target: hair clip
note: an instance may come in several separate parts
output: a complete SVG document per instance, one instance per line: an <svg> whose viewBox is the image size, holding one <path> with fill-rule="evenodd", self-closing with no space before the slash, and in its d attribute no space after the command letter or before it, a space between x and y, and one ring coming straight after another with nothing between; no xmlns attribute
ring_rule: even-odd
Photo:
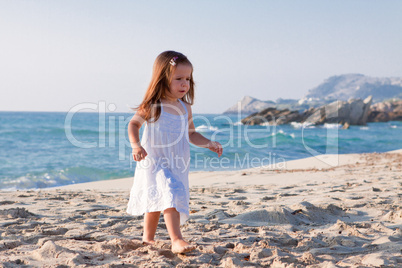
<svg viewBox="0 0 402 268"><path fill-rule="evenodd" d="M176 56L172 58L169 63L173 66L177 65L176 64L176 62L175 61L179 58Z"/></svg>

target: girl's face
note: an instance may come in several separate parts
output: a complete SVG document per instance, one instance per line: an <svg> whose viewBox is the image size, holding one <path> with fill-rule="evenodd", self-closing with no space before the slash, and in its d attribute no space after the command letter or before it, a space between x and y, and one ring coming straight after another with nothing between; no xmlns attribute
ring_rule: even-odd
<svg viewBox="0 0 402 268"><path fill-rule="evenodd" d="M172 79L170 85L170 89L168 93L167 91L167 98L172 99L180 99L185 96L185 94L189 91L190 87L190 81L192 72L192 68L190 65L184 64L178 64L175 69L172 75Z"/></svg>

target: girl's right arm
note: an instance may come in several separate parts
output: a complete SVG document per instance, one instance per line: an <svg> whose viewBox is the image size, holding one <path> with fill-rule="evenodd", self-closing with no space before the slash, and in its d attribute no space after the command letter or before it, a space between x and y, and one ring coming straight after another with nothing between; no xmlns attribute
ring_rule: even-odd
<svg viewBox="0 0 402 268"><path fill-rule="evenodd" d="M132 153L134 161L140 161L144 159L147 155L147 153L144 148L140 145L139 131L142 125L145 121L142 116L142 113L138 110L134 115L130 121L128 125L128 135L132 149Z"/></svg>

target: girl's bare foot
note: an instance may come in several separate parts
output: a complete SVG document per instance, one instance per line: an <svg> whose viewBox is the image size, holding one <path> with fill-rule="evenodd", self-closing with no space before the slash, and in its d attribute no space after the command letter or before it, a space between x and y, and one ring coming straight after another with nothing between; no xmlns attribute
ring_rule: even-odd
<svg viewBox="0 0 402 268"><path fill-rule="evenodd" d="M192 251L197 247L194 245L192 245L188 243L182 239L178 239L174 241L172 241L172 252L176 254L184 253Z"/></svg>
<svg viewBox="0 0 402 268"><path fill-rule="evenodd" d="M141 242L145 245L154 245L155 243L155 241L153 240L146 241L144 240Z"/></svg>

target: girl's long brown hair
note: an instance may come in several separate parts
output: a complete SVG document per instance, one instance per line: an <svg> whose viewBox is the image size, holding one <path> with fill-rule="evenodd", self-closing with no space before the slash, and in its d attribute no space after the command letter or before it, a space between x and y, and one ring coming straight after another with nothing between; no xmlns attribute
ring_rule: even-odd
<svg viewBox="0 0 402 268"><path fill-rule="evenodd" d="M181 53L174 51L165 51L158 55L154 63L151 80L142 102L136 109L142 112L142 115L146 121L151 122L151 118L154 123L159 119L161 112L161 98L164 97L169 89L173 72L178 64L186 64L194 68L186 56ZM181 100L192 105L194 101L194 81L191 73L189 90ZM173 59L174 65L170 64Z"/></svg>

